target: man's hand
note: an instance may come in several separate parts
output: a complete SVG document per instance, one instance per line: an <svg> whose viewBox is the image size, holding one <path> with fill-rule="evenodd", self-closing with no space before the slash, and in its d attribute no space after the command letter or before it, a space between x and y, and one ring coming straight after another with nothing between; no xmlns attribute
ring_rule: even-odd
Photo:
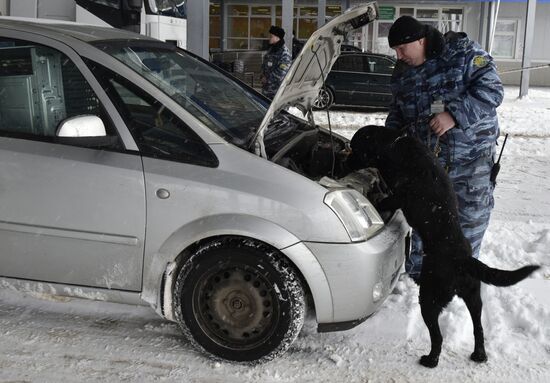
<svg viewBox="0 0 550 383"><path fill-rule="evenodd" d="M444 112L436 114L430 121L429 124L433 132L439 137L440 137L444 134L449 130L455 127L455 121L452 116L449 112Z"/></svg>

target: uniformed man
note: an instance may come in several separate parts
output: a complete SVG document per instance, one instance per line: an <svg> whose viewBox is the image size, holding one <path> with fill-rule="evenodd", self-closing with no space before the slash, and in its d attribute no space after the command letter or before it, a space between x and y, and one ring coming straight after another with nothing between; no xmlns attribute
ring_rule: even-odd
<svg viewBox="0 0 550 383"><path fill-rule="evenodd" d="M493 184L490 179L499 131L496 109L503 100L503 88L491 56L463 33L448 32L444 37L436 28L422 24L412 17L404 16L396 20L390 29L388 38L390 47L395 50L398 60L392 80L392 91L393 99L385 126L397 129L406 128L408 133L417 136L432 149L448 172L458 199L460 222L465 235L471 243L473 256L477 258L493 205ZM413 234L412 254L406 263L406 270L413 279L419 278L422 261L422 245L419 237Z"/></svg>
<svg viewBox="0 0 550 383"><path fill-rule="evenodd" d="M272 99L275 95L278 89L290 67L292 59L289 49L285 46L284 41L285 32L282 28L272 25L269 31L270 35L269 43L270 47L263 59L261 80L262 86L262 93L267 97Z"/></svg>

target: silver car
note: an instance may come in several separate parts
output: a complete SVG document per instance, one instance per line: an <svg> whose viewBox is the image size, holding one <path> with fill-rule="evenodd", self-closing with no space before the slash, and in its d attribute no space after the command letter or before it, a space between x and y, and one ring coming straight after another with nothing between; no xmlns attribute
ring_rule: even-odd
<svg viewBox="0 0 550 383"><path fill-rule="evenodd" d="M380 196L375 180L355 182L359 191L348 187L357 173L341 179L342 158L336 154L344 149L347 141L315 126L310 108L340 49L345 33L376 18L376 4L367 4L338 17L313 34L271 103L252 89L194 55L156 40L119 30L57 22L34 22L0 18L0 283L3 287L66 296L152 306L163 318L177 322L193 344L218 357L239 361L268 360L283 353L295 339L303 324L307 300L314 309L319 331L344 330L355 326L374 313L394 287L407 250L408 227L400 211L378 212L364 195ZM306 114L306 120L293 116L284 110L293 104Z"/></svg>

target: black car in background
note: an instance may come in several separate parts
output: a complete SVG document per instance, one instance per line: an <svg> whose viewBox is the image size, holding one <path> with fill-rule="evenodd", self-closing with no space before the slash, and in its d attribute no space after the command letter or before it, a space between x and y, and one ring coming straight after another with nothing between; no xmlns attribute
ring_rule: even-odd
<svg viewBox="0 0 550 383"><path fill-rule="evenodd" d="M325 87L320 90L319 96L315 103L316 109L326 109L332 105L362 107L372 107L383 108L388 107L391 100L390 80L396 62L395 58L386 55L364 52L347 51L342 53L334 65L325 82Z"/></svg>
<svg viewBox="0 0 550 383"><path fill-rule="evenodd" d="M340 48L341 52L362 52L361 48L355 46L350 44L342 44Z"/></svg>

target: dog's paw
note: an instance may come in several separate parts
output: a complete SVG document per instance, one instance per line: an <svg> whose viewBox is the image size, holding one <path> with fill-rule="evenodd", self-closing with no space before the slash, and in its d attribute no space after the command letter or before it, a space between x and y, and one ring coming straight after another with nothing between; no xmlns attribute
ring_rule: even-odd
<svg viewBox="0 0 550 383"><path fill-rule="evenodd" d="M475 351L471 354L470 359L478 363L482 363L487 361L487 356L484 350L480 351Z"/></svg>
<svg viewBox="0 0 550 383"><path fill-rule="evenodd" d="M435 368L438 364L438 358L436 357L432 357L429 355L425 355L420 358L419 363L424 366L430 368Z"/></svg>

